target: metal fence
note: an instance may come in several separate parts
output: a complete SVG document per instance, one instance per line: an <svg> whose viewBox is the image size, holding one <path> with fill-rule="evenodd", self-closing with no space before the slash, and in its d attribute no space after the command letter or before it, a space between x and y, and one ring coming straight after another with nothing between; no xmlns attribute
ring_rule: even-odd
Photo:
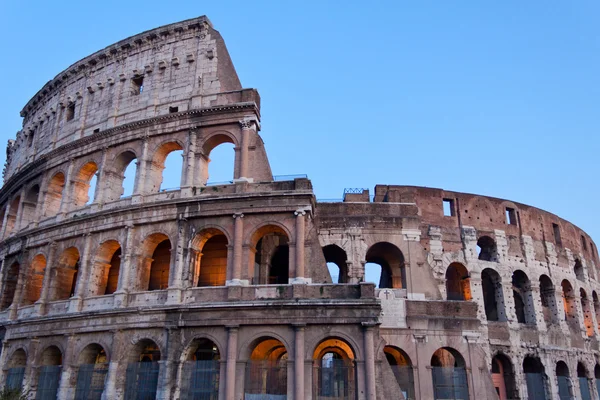
<svg viewBox="0 0 600 400"><path fill-rule="evenodd" d="M406 400L415 400L414 379L414 375L412 366L401 366L393 365L391 367L394 374L397 382Z"/></svg>
<svg viewBox="0 0 600 400"><path fill-rule="evenodd" d="M108 372L108 363L99 363L97 364L84 364L79 366L79 370L78 372L75 396L75 400L101 400L102 393L104 389L106 376Z"/></svg>
<svg viewBox="0 0 600 400"><path fill-rule="evenodd" d="M6 382L6 387L10 389L21 389L22 387L25 371L25 367L17 367L13 368L10 368L7 373Z"/></svg>
<svg viewBox="0 0 600 400"><path fill-rule="evenodd" d="M45 366L41 367L38 383L36 396L36 400L56 400L58 391L62 368L59 364L58 366Z"/></svg>
<svg viewBox="0 0 600 400"><path fill-rule="evenodd" d="M558 385L558 389L559 399L562 400L570 400L571 398L571 394L569 378L565 376L557 376Z"/></svg>
<svg viewBox="0 0 600 400"><path fill-rule="evenodd" d="M434 397L436 400L440 399L449 400L468 400L469 398L466 369L462 367L432 367L432 374L434 390Z"/></svg>
<svg viewBox="0 0 600 400"><path fill-rule="evenodd" d="M356 400L356 379L355 370L353 364L349 364L343 360L333 359L328 361L323 365L318 365L313 368L313 397L317 400Z"/></svg>
<svg viewBox="0 0 600 400"><path fill-rule="evenodd" d="M182 371L181 388L180 400L218 400L220 373L220 361L206 360L201 361L192 361L184 363Z"/></svg>
<svg viewBox="0 0 600 400"><path fill-rule="evenodd" d="M543 375L540 373L525 373L526 382L527 386L528 400L546 400L546 393L544 379ZM559 384L560 387L560 381Z"/></svg>
<svg viewBox="0 0 600 400"><path fill-rule="evenodd" d="M250 360L246 365L244 390L245 396L245 400L287 400L287 361L283 360L276 362L257 360Z"/></svg>
<svg viewBox="0 0 600 400"><path fill-rule="evenodd" d="M127 366L126 377L125 400L154 400L156 397L159 369L159 364L156 362L142 362L138 363L132 363Z"/></svg>
<svg viewBox="0 0 600 400"><path fill-rule="evenodd" d="M579 384L580 388L581 400L592 400L592 398L590 389L590 385L588 379L584 377L579 377Z"/></svg>

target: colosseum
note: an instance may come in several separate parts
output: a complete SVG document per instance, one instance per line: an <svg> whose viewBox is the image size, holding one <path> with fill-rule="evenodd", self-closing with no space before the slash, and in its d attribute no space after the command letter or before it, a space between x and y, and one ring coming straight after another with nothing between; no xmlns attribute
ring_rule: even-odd
<svg viewBox="0 0 600 400"><path fill-rule="evenodd" d="M368 189L345 190L343 201L317 201L307 176L273 176L260 134L260 97L256 89L243 89L222 38L205 16L140 33L83 58L50 81L22 108L23 128L8 144L3 186L0 192L1 328L0 385L25 391L31 399L359 400L432 399L597 399L600 392L600 274L597 248L587 233L562 218L534 207L502 199L424 187L377 185L371 195ZM211 151L224 143L233 146L234 162L232 181L208 184ZM166 157L175 151L183 154L180 187L166 190L162 184ZM365 268L379 268L379 283L365 282ZM124 186L125 170L134 169L135 183L130 193Z"/></svg>

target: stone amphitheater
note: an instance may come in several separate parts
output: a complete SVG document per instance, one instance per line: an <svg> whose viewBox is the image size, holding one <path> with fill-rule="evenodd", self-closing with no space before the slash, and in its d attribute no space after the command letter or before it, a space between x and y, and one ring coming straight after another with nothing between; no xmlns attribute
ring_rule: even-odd
<svg viewBox="0 0 600 400"><path fill-rule="evenodd" d="M1 328L0 385L22 389L33 399L360 400L424 399L599 399L600 274L597 248L587 233L560 217L528 205L495 198L422 187L378 185L373 190L346 190L341 202L318 201L306 176L273 177L260 132L260 98L257 90L242 88L222 37L205 16L153 29L116 43L77 62L48 82L22 109L23 129L8 144L3 186L0 192ZM230 183L207 184L211 151L222 144L234 145L234 174ZM179 188L167 190L162 187L165 159L176 150L184 154ZM136 168L133 193L126 193L123 183L127 167ZM380 282L365 283L365 269L380 268Z"/></svg>

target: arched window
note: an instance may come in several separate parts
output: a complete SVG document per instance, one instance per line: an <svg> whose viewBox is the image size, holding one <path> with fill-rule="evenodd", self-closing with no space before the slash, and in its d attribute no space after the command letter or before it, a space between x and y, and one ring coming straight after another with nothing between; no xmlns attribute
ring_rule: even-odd
<svg viewBox="0 0 600 400"><path fill-rule="evenodd" d="M140 269L139 284L139 290L146 291L160 290L168 288L169 282L171 254L171 242L165 234L159 233L155 233L146 238L142 245L143 253L144 257L141 261L142 265Z"/></svg>
<svg viewBox="0 0 600 400"><path fill-rule="evenodd" d="M25 306L32 304L39 300L41 294L44 278L46 266L46 259L43 254L38 254L33 259L30 266L29 275L25 283L25 290L23 296L22 305Z"/></svg>
<svg viewBox="0 0 600 400"><path fill-rule="evenodd" d="M444 347L435 351L431 359L432 375L434 390L434 400L451 399L469 399L469 394L466 371L466 366L463 356L456 350L449 347Z"/></svg>
<svg viewBox="0 0 600 400"><path fill-rule="evenodd" d="M218 398L220 378L220 353L215 343L207 339L195 339L192 343L187 357L182 370L182 376L180 384L181 391L180 400L187 400L204 399L209 400Z"/></svg>
<svg viewBox="0 0 600 400"><path fill-rule="evenodd" d="M526 274L522 271L518 270L513 273L512 279L513 293L515 308L518 323L534 324L536 323L535 308L534 310L533 300L530 281Z"/></svg>
<svg viewBox="0 0 600 400"><path fill-rule="evenodd" d="M75 398L77 400L101 400L106 376L108 372L108 361L105 351L101 345L97 344L90 344L83 349L78 358L78 368Z"/></svg>
<svg viewBox="0 0 600 400"><path fill-rule="evenodd" d="M329 271L332 279L332 283L347 283L348 281L347 254L343 249L336 245L333 244L323 247L323 252L327 265Z"/></svg>
<svg viewBox="0 0 600 400"><path fill-rule="evenodd" d="M399 387L405 399L410 400L415 400L414 380L414 376L412 363L408 355L401 349L391 346L385 346L384 351L387 361L393 372Z"/></svg>
<svg viewBox="0 0 600 400"><path fill-rule="evenodd" d="M555 323L559 321L557 310L556 300L555 295L555 289L553 284L550 278L546 275L540 275L540 290L542 309L544 317L545 322L549 325Z"/></svg>
<svg viewBox="0 0 600 400"><path fill-rule="evenodd" d="M59 258L55 273L52 279L50 301L57 300L65 300L75 295L79 266L80 255L78 249L74 247L70 247L64 251Z"/></svg>
<svg viewBox="0 0 600 400"><path fill-rule="evenodd" d="M592 296L594 311L596 317L597 325L598 330L600 331L600 302L597 294L596 291L592 291Z"/></svg>
<svg viewBox="0 0 600 400"><path fill-rule="evenodd" d="M104 177L102 197L104 201L109 202L119 200L119 198L128 197L132 195L135 191L135 187L137 171L137 159L135 154L131 151L126 151L119 154L112 163L108 163L104 167Z"/></svg>
<svg viewBox="0 0 600 400"><path fill-rule="evenodd" d="M569 376L569 371L568 367L565 362L559 361L556 366L556 372L558 384L559 393L559 400L571 400L572 398L571 394L572 390L571 384Z"/></svg>
<svg viewBox="0 0 600 400"><path fill-rule="evenodd" d="M10 266L5 272L4 279L4 283L2 292L2 296L0 300L0 310L5 310L10 307L14 300L14 297L17 286L20 269L20 264L17 262L13 262Z"/></svg>
<svg viewBox="0 0 600 400"><path fill-rule="evenodd" d="M576 279L581 281L585 281L584 270L582 263L579 259L576 259L575 262L574 268L574 272L576 276Z"/></svg>
<svg viewBox="0 0 600 400"><path fill-rule="evenodd" d="M253 234L252 241L253 245L251 249L254 253L254 269L253 274L255 283L260 284L289 284L289 238L283 229L277 226L269 225L260 228Z"/></svg>
<svg viewBox="0 0 600 400"><path fill-rule="evenodd" d="M528 399L531 400L546 400L546 386L544 377L545 373L544 368L538 357L527 356L524 360L523 365L523 372L525 375Z"/></svg>
<svg viewBox="0 0 600 400"><path fill-rule="evenodd" d="M377 264L380 268L381 274L378 282L374 282L378 288L406 288L406 279L405 262L403 254L395 245L387 242L379 242L370 247L365 258L366 262L365 271L373 264ZM368 275L365 275L365 280L370 281Z"/></svg>
<svg viewBox="0 0 600 400"><path fill-rule="evenodd" d="M65 185L65 178L63 173L59 172L53 176L49 182L46 194L44 206L45 209L44 216L54 216L59 212L63 194L63 190Z"/></svg>
<svg viewBox="0 0 600 400"><path fill-rule="evenodd" d="M183 148L178 142L170 142L162 145L155 152L147 178L147 183L144 187L146 192L151 193L163 190L176 189L180 187L182 172L183 158L182 160Z"/></svg>
<svg viewBox="0 0 600 400"><path fill-rule="evenodd" d="M477 243L478 253L478 259L480 260L498 262L498 256L496 243L491 237L487 236L483 236L478 239Z"/></svg>
<svg viewBox="0 0 600 400"><path fill-rule="evenodd" d="M587 375L588 375L586 366L582 362L578 362L577 367L577 374L579 383L581 399L584 400L592 400L590 385Z"/></svg>
<svg viewBox="0 0 600 400"><path fill-rule="evenodd" d="M499 400L504 400L518 398L518 393L516 388L513 365L509 358L506 355L498 353L492 360L491 371L492 381L499 397Z"/></svg>
<svg viewBox="0 0 600 400"><path fill-rule="evenodd" d="M200 177L200 185L206 185L211 183L230 182L234 178L235 158L235 148L233 140L227 135L223 134L217 134L209 138L204 144L202 149L203 155L199 160L200 164L198 169L202 175Z"/></svg>
<svg viewBox="0 0 600 400"><path fill-rule="evenodd" d="M576 299L574 291L572 286L569 281L565 279L561 283L563 299L563 303L565 316L565 321L567 321L567 324L574 329L579 330L579 325L577 315L576 302L575 304Z"/></svg>
<svg viewBox="0 0 600 400"><path fill-rule="evenodd" d="M482 287L486 317L488 321L506 321L506 314L504 306L504 297L502 289L502 285L500 275L494 269L487 268L482 271L481 277L482 279Z"/></svg>
<svg viewBox="0 0 600 400"><path fill-rule="evenodd" d="M7 237L15 228L17 224L17 216L20 200L20 196L16 196L11 202L6 220L6 224L5 237Z"/></svg>
<svg viewBox="0 0 600 400"><path fill-rule="evenodd" d="M348 400L356 398L355 355L354 351L346 341L338 338L327 338L318 345L313 353L313 399L339 399Z"/></svg>
<svg viewBox="0 0 600 400"><path fill-rule="evenodd" d="M580 298L583 316L584 318L584 325L586 329L586 333L588 337L592 337L594 335L594 331L592 313L589 300L587 294L583 288L580 288Z"/></svg>
<svg viewBox="0 0 600 400"><path fill-rule="evenodd" d="M84 164L77 173L73 182L73 196L72 201L75 208L82 207L93 202L96 186L96 175L98 168L95 162L89 162Z"/></svg>
<svg viewBox="0 0 600 400"><path fill-rule="evenodd" d="M466 268L461 263L452 263L447 269L445 279L446 277L446 284L447 300L457 300L462 301L467 300L471 300L470 276Z"/></svg>
<svg viewBox="0 0 600 400"><path fill-rule="evenodd" d="M284 344L280 341L274 338L262 338L255 341L252 347L253 350L246 365L244 388L245 398L279 398L281 395L283 399L287 393L287 366L288 354Z"/></svg>
<svg viewBox="0 0 600 400"><path fill-rule="evenodd" d="M125 399L155 399L157 390L159 370L159 362L161 358L161 354L160 350L154 341L147 339L143 339L136 344L130 352L127 359L128 363L126 372Z"/></svg>
<svg viewBox="0 0 600 400"><path fill-rule="evenodd" d="M31 187L27 192L24 199L22 207L22 211L21 220L20 224L23 229L27 228L31 223L35 221L37 205L39 195L40 187L36 184Z"/></svg>
<svg viewBox="0 0 600 400"><path fill-rule="evenodd" d="M6 377L6 381L5 386L9 389L18 390L22 388L25 373L25 369L27 364L27 356L26 352L22 349L17 349L11 356L7 364L8 369Z"/></svg>
<svg viewBox="0 0 600 400"><path fill-rule="evenodd" d="M38 381L36 399L56 399L57 397L60 380L62 369L62 353L58 347L54 346L50 346L44 350L41 356L41 366Z"/></svg>
<svg viewBox="0 0 600 400"><path fill-rule="evenodd" d="M226 236L220 230L211 228L204 230L197 235L192 242L192 258L193 286L203 287L212 286L225 286L227 270L228 241Z"/></svg>
<svg viewBox="0 0 600 400"><path fill-rule="evenodd" d="M100 245L94 260L92 270L94 273L89 278L89 295L94 296L109 295L114 293L118 288L118 283L120 270L122 250L120 244L114 240L108 240Z"/></svg>

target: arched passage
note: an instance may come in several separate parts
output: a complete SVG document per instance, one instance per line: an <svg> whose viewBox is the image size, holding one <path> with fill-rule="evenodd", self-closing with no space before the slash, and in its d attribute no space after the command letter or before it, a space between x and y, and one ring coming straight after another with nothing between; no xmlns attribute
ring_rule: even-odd
<svg viewBox="0 0 600 400"><path fill-rule="evenodd" d="M345 251L341 248L334 244L323 247L323 253L332 279L332 283L348 283L348 276L347 255Z"/></svg>
<svg viewBox="0 0 600 400"><path fill-rule="evenodd" d="M20 389L22 388L26 365L27 365L27 356L26 352L22 349L17 349L11 356L8 360L7 365L8 369L6 377L6 381L5 386L10 389Z"/></svg>
<svg viewBox="0 0 600 400"><path fill-rule="evenodd" d="M126 151L121 153L115 158L113 164L105 166L103 189L103 197L106 202L118 200L119 198L131 196L135 191L135 182L137 174L137 156L131 151Z"/></svg>
<svg viewBox="0 0 600 400"><path fill-rule="evenodd" d="M506 355L502 354L498 354L492 358L491 372L492 380L497 392L500 400L504 400L518 398L518 393L516 390L514 370L512 363Z"/></svg>
<svg viewBox="0 0 600 400"><path fill-rule="evenodd" d="M356 395L355 354L350 345L343 339L332 337L321 341L313 353L313 398L318 399L342 399L346 400L354 399Z"/></svg>
<svg viewBox="0 0 600 400"><path fill-rule="evenodd" d="M23 295L22 305L25 306L32 304L39 300L41 294L44 278L46 266L46 259L43 254L38 254L33 259L30 266L28 278L25 283L25 289Z"/></svg>
<svg viewBox="0 0 600 400"><path fill-rule="evenodd" d="M593 305L595 315L597 323L597 327L600 332L600 301L596 291L592 291L592 295Z"/></svg>
<svg viewBox="0 0 600 400"><path fill-rule="evenodd" d="M577 367L577 375L579 383L580 392L581 400L592 400L592 394L591 396L592 391L590 387L590 382L588 379L588 374L587 369L582 362L578 362Z"/></svg>
<svg viewBox="0 0 600 400"><path fill-rule="evenodd" d="M20 269L20 264L17 262L13 262L10 266L5 272L4 279L4 283L2 292L2 296L0 300L0 310L4 310L8 308L13 302L15 293L17 286Z"/></svg>
<svg viewBox="0 0 600 400"><path fill-rule="evenodd" d="M63 173L59 172L52 177L49 181L44 203L44 210L45 208L44 216L53 216L57 214L60 208L61 203L63 194L63 190L65 185L65 178Z"/></svg>
<svg viewBox="0 0 600 400"><path fill-rule="evenodd" d="M218 399L220 378L220 353L215 343L208 339L195 339L188 350L188 354L184 363L180 385L181 391L180 400L209 400Z"/></svg>
<svg viewBox="0 0 600 400"><path fill-rule="evenodd" d="M487 236L482 236L477 240L478 256L478 260L498 262L497 246L495 241L491 237Z"/></svg>
<svg viewBox="0 0 600 400"><path fill-rule="evenodd" d="M582 263L579 259L577 259L575 260L574 271L575 275L577 280L584 281L585 281L584 269Z"/></svg>
<svg viewBox="0 0 600 400"><path fill-rule="evenodd" d="M102 346L98 344L90 344L83 349L78 358L78 367L76 387L75 400L101 400L104 389L104 384L106 376L108 372L108 362L106 353Z"/></svg>
<svg viewBox="0 0 600 400"><path fill-rule="evenodd" d="M40 363L41 365L40 372L38 378L38 382L36 394L36 400L47 400L56 399L58 391L62 369L62 352L57 346L50 346L42 352Z"/></svg>
<svg viewBox="0 0 600 400"><path fill-rule="evenodd" d="M515 311L518 323L535 324L536 322L535 312L530 281L526 274L522 270L518 270L513 273L512 280L513 294L515 306Z"/></svg>
<svg viewBox="0 0 600 400"><path fill-rule="evenodd" d="M456 350L449 347L443 347L435 351L431 359L432 376L434 391L434 400L451 399L469 399L469 394L466 371L466 366L463 356Z"/></svg>
<svg viewBox="0 0 600 400"><path fill-rule="evenodd" d="M155 399L157 390L159 370L159 362L161 358L161 352L155 342L149 339L143 339L138 342L130 351L127 358L128 362L126 374L125 391L125 399Z"/></svg>
<svg viewBox="0 0 600 400"><path fill-rule="evenodd" d="M139 290L146 291L160 290L168 288L169 282L171 254L171 243L167 235L160 233L155 233L146 238L142 244L143 258L141 262L139 281Z"/></svg>
<svg viewBox="0 0 600 400"><path fill-rule="evenodd" d="M160 146L155 153L151 163L147 178L147 183L145 186L146 191L150 193L157 192L160 190L166 190L179 188L181 182L182 168L182 160L183 148L178 142L169 142Z"/></svg>
<svg viewBox="0 0 600 400"><path fill-rule="evenodd" d="M7 237L15 228L17 224L18 210L21 198L17 196L10 202L10 206L8 210L8 215L6 219L6 224L5 237Z"/></svg>
<svg viewBox="0 0 600 400"><path fill-rule="evenodd" d="M586 333L588 337L592 337L594 334L593 320L592 316L592 312L588 296L584 289L580 287L580 298Z"/></svg>
<svg viewBox="0 0 600 400"><path fill-rule="evenodd" d="M232 139L228 135L222 134L218 134L210 137L204 144L202 148L203 155L200 159L200 166L199 170L203 172L203 176L200 177L202 186L210 182L227 182L234 179L235 159L235 145Z"/></svg>
<svg viewBox="0 0 600 400"><path fill-rule="evenodd" d="M27 228L31 223L35 221L36 212L40 189L38 184L34 185L28 190L22 203L22 214L20 218L20 224L22 228Z"/></svg>
<svg viewBox="0 0 600 400"><path fill-rule="evenodd" d="M572 286L569 281L565 279L561 282L563 303L565 316L565 320L569 326L575 329L579 329L578 318L577 319L576 299L575 294Z"/></svg>
<svg viewBox="0 0 600 400"><path fill-rule="evenodd" d="M385 346L384 351L386 359L392 370L405 399L410 400L415 399L414 380L414 375L412 363L408 355L402 350L396 347L390 346Z"/></svg>
<svg viewBox="0 0 600 400"><path fill-rule="evenodd" d="M571 400L572 398L571 394L572 388L569 376L569 371L568 367L565 362L559 361L556 366L556 373L558 385L558 392L560 400Z"/></svg>
<svg viewBox="0 0 600 400"><path fill-rule="evenodd" d="M445 276L447 299L450 300L457 300L462 301L467 300L471 300L470 275L465 267L459 263L453 263L448 266Z"/></svg>
<svg viewBox="0 0 600 400"><path fill-rule="evenodd" d="M225 286L227 276L228 254L228 240L224 233L217 229L211 228L204 230L194 237L191 247L192 251L191 258L192 260L193 286L197 287L218 286Z"/></svg>
<svg viewBox="0 0 600 400"><path fill-rule="evenodd" d="M544 368L538 357L527 356L524 360L523 365L523 372L525 375L527 390L528 400L546 400L546 386L544 377L545 373Z"/></svg>
<svg viewBox="0 0 600 400"><path fill-rule="evenodd" d="M51 281L52 283L50 289L50 301L59 300L67 300L75 294L79 268L80 255L78 249L74 247L70 247L63 251L58 260L54 275Z"/></svg>
<svg viewBox="0 0 600 400"><path fill-rule="evenodd" d="M247 362L246 369L244 387L244 391L246 398L253 397L260 398L261 395L267 398L287 395L287 366L288 354L284 344L276 338L265 337L257 340L253 344L250 358Z"/></svg>
<svg viewBox="0 0 600 400"><path fill-rule="evenodd" d="M73 192L72 201L75 208L82 207L90 203L94 200L96 178L96 174L98 171L98 167L95 162L88 162L83 165L77 173L73 182Z"/></svg>
<svg viewBox="0 0 600 400"><path fill-rule="evenodd" d="M260 228L253 234L252 239L251 255L254 268L253 272L255 283L262 284L289 284L289 238L285 232L281 227L273 225L268 225Z"/></svg>
<svg viewBox="0 0 600 400"><path fill-rule="evenodd" d="M89 278L89 293L93 296L107 295L112 294L118 289L118 283L120 270L122 250L120 244L115 240L109 240L102 243L99 248L94 259L93 264L92 271Z"/></svg>
<svg viewBox="0 0 600 400"><path fill-rule="evenodd" d="M371 246L367 252L365 259L367 264L378 264L381 268L381 273L379 282L375 282L379 288L406 288L406 280L405 261L401 250L391 243L385 242L380 242Z"/></svg>
<svg viewBox="0 0 600 400"><path fill-rule="evenodd" d="M482 287L485 311L487 320L490 321L507 321L506 316L502 286L500 275L494 270L490 268L487 268L482 271L481 277L482 281Z"/></svg>
<svg viewBox="0 0 600 400"><path fill-rule="evenodd" d="M540 283L540 290L542 309L544 319L547 325L559 322L555 293L555 289L553 284L550 278L546 275L542 274L539 279Z"/></svg>

